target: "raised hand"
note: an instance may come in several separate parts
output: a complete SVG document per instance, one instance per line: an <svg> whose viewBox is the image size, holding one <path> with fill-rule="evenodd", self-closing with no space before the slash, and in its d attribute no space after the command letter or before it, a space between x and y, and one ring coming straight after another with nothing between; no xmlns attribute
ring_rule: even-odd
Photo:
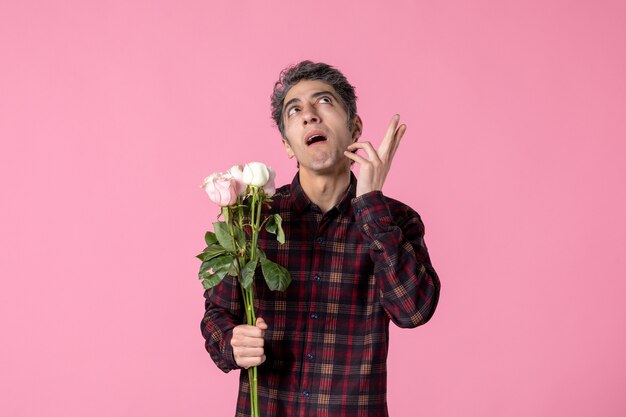
<svg viewBox="0 0 626 417"><path fill-rule="evenodd" d="M382 190L386 177L391 167L391 163L401 140L406 130L406 125L403 124L398 127L400 115L394 115L390 123L385 136L377 151L369 142L355 142L350 145L344 153L345 156L359 164L360 168L359 176L357 184L356 197L368 192ZM364 157L355 153L359 150L363 150L365 153Z"/></svg>

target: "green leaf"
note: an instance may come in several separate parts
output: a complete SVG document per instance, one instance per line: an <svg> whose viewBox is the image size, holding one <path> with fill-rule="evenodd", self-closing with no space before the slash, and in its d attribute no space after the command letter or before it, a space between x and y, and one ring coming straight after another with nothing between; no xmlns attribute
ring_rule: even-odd
<svg viewBox="0 0 626 417"><path fill-rule="evenodd" d="M226 275L234 259L233 255L223 255L208 261L203 262L200 268L199 277L202 281L205 289L210 288L220 283Z"/></svg>
<svg viewBox="0 0 626 417"><path fill-rule="evenodd" d="M289 272L283 267L265 258L266 259L261 259L261 263L262 271L268 286L272 291L283 291L289 286L291 279Z"/></svg>
<svg viewBox="0 0 626 417"><path fill-rule="evenodd" d="M282 227L282 218L278 213L273 215L269 216L265 227L268 233L271 233L277 235L277 241L282 245L285 241L285 236L284 231Z"/></svg>
<svg viewBox="0 0 626 417"><path fill-rule="evenodd" d="M208 278L205 278L201 281L204 288L205 289L209 289L219 284L223 280L224 276L221 276L215 275Z"/></svg>
<svg viewBox="0 0 626 417"><path fill-rule="evenodd" d="M218 243L217 237L216 237L215 233L208 231L207 231L205 235L205 241L207 245L208 246L213 244Z"/></svg>
<svg viewBox="0 0 626 417"><path fill-rule="evenodd" d="M239 274L239 263L234 259L232 263L230 265L228 270L228 274L232 276L238 276Z"/></svg>
<svg viewBox="0 0 626 417"><path fill-rule="evenodd" d="M225 255L226 251L221 245L217 244L213 244L204 249L205 250L197 257L204 261L207 261L212 259L218 256Z"/></svg>
<svg viewBox="0 0 626 417"><path fill-rule="evenodd" d="M257 259L253 259L248 262L241 271L240 279L240 283L244 289L249 289L253 282L255 272L257 267L258 261Z"/></svg>
<svg viewBox="0 0 626 417"><path fill-rule="evenodd" d="M218 240L220 245L226 249L226 250L231 252L235 252L234 243L230 234L229 227L226 222L215 222L213 224L216 236Z"/></svg>
<svg viewBox="0 0 626 417"><path fill-rule="evenodd" d="M282 218L279 214L275 214L274 216L277 229L277 240L280 244L284 244L285 242L285 235L284 231L282 227Z"/></svg>
<svg viewBox="0 0 626 417"><path fill-rule="evenodd" d="M219 269L219 265L216 264L215 259L221 260L225 260L226 256L219 258L215 258L214 260L202 262L198 276L202 280L202 284L206 290L215 286L221 282L227 274L223 270Z"/></svg>
<svg viewBox="0 0 626 417"><path fill-rule="evenodd" d="M230 268L230 266L234 259L234 255L226 254L202 263L200 269L200 278L205 278L214 275L226 275L226 274Z"/></svg>
<svg viewBox="0 0 626 417"><path fill-rule="evenodd" d="M268 233L276 234L277 232L277 227L276 220L274 215L273 215L269 217L267 222L265 226L265 228Z"/></svg>

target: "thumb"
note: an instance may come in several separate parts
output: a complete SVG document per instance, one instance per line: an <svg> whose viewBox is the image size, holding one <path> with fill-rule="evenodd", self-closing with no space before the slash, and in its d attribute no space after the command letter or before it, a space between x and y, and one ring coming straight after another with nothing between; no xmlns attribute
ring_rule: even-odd
<svg viewBox="0 0 626 417"><path fill-rule="evenodd" d="M263 330L265 330L268 328L267 324L264 320L263 318L259 317L256 321L256 326Z"/></svg>

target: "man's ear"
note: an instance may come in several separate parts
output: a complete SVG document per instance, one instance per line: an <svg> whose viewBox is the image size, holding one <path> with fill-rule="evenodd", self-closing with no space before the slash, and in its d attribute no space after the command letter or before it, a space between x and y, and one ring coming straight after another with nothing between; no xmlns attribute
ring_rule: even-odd
<svg viewBox="0 0 626 417"><path fill-rule="evenodd" d="M288 156L291 159L295 156L292 149L291 148L287 139L283 138L282 141Z"/></svg>
<svg viewBox="0 0 626 417"><path fill-rule="evenodd" d="M360 137L362 133L363 125L362 121L359 115L355 115L352 122L352 130L351 128L352 138L353 142L356 142Z"/></svg>

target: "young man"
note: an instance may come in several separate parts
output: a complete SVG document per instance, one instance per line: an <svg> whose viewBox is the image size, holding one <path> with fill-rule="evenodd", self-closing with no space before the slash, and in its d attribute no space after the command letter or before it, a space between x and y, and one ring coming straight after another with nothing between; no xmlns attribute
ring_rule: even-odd
<svg viewBox="0 0 626 417"><path fill-rule="evenodd" d="M272 95L272 115L281 133L287 154L298 161L298 171L292 183L277 189L270 211L282 215L287 242L279 246L273 236L264 236L261 243L267 256L287 268L293 281L285 292L271 292L260 278L256 286L257 326L244 325L239 291L234 280L227 277L221 284L206 292L206 312L201 326L207 349L217 366L225 372L259 365L258 395L261 416L387 417L386 392L386 363L390 321L401 327L415 327L428 322L438 302L440 282L432 266L423 238L424 227L418 214L409 207L382 194L382 188L406 126L399 125L399 115L394 116L379 149L359 140L363 124L357 113L354 89L338 70L325 64L305 61L283 71ZM247 373L242 371L236 416L249 416L249 390ZM351 163L360 165L358 182L351 172Z"/></svg>

